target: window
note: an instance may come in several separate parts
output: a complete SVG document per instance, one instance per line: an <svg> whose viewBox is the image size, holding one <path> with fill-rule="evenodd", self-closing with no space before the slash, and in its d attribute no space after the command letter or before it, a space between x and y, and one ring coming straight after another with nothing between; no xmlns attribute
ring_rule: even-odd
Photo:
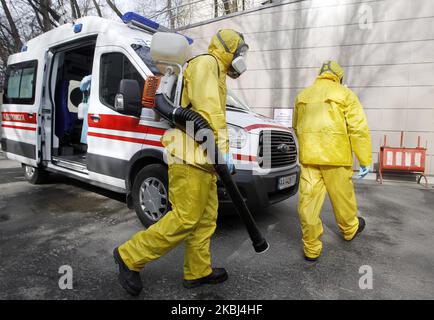
<svg viewBox="0 0 434 320"><path fill-rule="evenodd" d="M148 45L132 44L131 46L135 51L137 54L143 61L148 67L152 72L155 76L161 74L159 70L153 61L151 57L150 50L150 44Z"/></svg>
<svg viewBox="0 0 434 320"><path fill-rule="evenodd" d="M124 54L120 53L109 53L101 55L100 80L100 99L103 104L113 109L114 105L115 97L118 92L120 81L123 79L130 79L137 80L140 88L144 88L144 80L143 78Z"/></svg>
<svg viewBox="0 0 434 320"><path fill-rule="evenodd" d="M4 97L4 103L11 104L33 104L35 97L36 76L37 70L37 61L28 61L30 62L21 63L8 66L6 73L6 79Z"/></svg>

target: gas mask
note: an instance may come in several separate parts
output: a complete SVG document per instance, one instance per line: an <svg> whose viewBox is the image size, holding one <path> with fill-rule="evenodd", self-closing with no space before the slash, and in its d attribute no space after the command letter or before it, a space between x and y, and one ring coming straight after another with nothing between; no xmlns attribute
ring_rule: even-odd
<svg viewBox="0 0 434 320"><path fill-rule="evenodd" d="M241 38L238 46L236 50L233 54L233 59L228 69L227 74L230 78L236 79L243 73L247 70L246 59L248 49L249 51L249 47L244 41L244 36L238 32L238 34ZM225 49L227 53L232 53L222 38L219 31L217 34L218 39Z"/></svg>

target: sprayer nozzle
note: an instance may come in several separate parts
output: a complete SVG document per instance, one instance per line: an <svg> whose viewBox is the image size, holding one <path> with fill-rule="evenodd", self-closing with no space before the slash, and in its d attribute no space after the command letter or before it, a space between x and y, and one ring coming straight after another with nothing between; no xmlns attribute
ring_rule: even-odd
<svg viewBox="0 0 434 320"><path fill-rule="evenodd" d="M263 241L258 244L253 244L254 248L256 253L264 253L269 250L269 245L267 241L264 239Z"/></svg>
<svg viewBox="0 0 434 320"><path fill-rule="evenodd" d="M148 76L145 82L144 89L143 88L142 103L143 107L148 108L154 108L156 104L155 105L155 100L156 92L159 86L161 77L155 76Z"/></svg>

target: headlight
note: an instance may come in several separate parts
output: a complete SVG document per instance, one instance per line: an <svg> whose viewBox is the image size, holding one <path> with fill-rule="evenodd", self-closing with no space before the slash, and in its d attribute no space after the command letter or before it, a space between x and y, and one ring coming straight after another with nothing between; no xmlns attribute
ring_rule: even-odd
<svg viewBox="0 0 434 320"><path fill-rule="evenodd" d="M230 125L228 125L228 132L229 144L231 148L237 148L239 149L244 148L247 142L247 134L243 128L238 127Z"/></svg>

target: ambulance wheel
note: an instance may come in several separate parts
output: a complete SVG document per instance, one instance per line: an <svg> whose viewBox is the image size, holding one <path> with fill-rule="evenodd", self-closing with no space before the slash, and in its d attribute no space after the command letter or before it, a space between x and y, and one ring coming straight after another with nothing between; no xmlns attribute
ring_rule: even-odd
<svg viewBox="0 0 434 320"><path fill-rule="evenodd" d="M48 172L40 168L38 168L31 166L23 164L22 167L23 167L25 179L32 184L41 184L47 181L48 176Z"/></svg>
<svg viewBox="0 0 434 320"><path fill-rule="evenodd" d="M139 219L144 226L148 227L160 220L170 209L168 186L168 178L167 167L160 164L152 164L146 166L139 171L134 180L132 191L132 195L134 208Z"/></svg>

